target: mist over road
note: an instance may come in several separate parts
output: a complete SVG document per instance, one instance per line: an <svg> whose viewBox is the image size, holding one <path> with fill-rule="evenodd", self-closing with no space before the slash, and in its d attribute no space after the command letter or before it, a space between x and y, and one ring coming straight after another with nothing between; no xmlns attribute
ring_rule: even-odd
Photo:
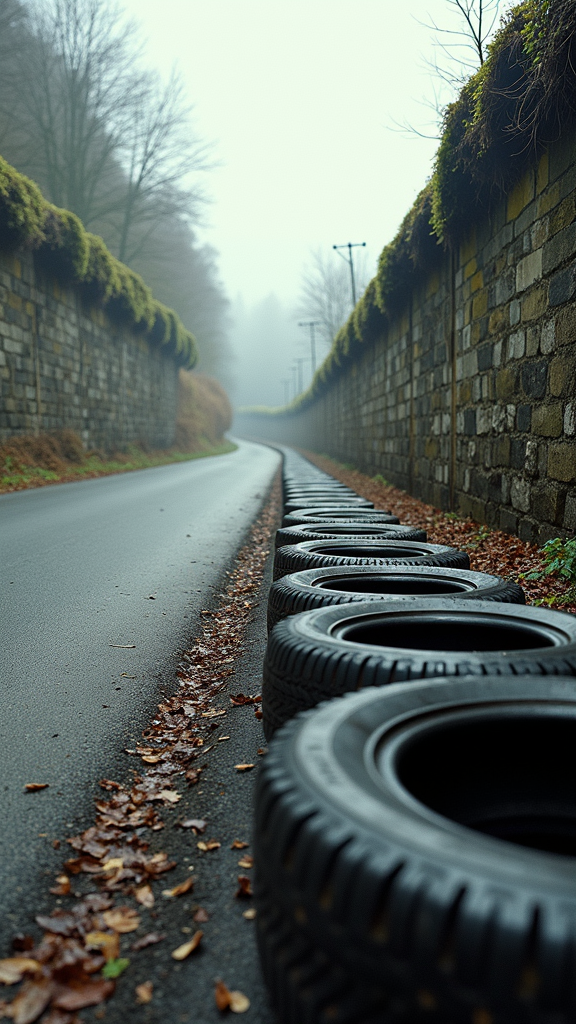
<svg viewBox="0 0 576 1024"><path fill-rule="evenodd" d="M279 456L270 449L243 441L232 454L136 472L0 496L0 672L1 688L0 741L1 782L0 787L0 938L3 943L46 905L47 874L53 877L67 854L53 849L52 839L91 824L93 796L102 793L97 784L103 774L114 776L115 767L127 769L123 748L138 739L164 685L172 687L177 656L195 632L198 612L209 604L227 566L241 544L279 464ZM47 782L50 788L32 794L23 792L28 782Z"/></svg>

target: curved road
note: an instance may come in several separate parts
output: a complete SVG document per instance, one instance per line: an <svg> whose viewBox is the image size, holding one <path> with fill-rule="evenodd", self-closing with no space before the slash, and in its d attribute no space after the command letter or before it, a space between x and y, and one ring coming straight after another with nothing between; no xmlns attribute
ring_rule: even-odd
<svg viewBox="0 0 576 1024"><path fill-rule="evenodd" d="M173 687L176 658L196 629L198 612L209 605L229 564L259 510L280 461L276 451L242 441L232 454L125 474L0 496L0 678L2 682L0 816L0 904L3 910L0 938L4 944L21 922L40 909L47 888L41 874L53 875L63 859L52 847L52 837L89 825L98 779L118 765L123 747L138 737L163 683ZM23 790L28 782L48 782L50 788L31 795Z"/></svg>

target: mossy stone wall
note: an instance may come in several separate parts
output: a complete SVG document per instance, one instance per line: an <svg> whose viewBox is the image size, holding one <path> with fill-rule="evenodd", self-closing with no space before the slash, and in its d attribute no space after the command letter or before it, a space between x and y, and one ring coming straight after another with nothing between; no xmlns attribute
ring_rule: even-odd
<svg viewBox="0 0 576 1024"><path fill-rule="evenodd" d="M375 342L356 348L354 360L330 379L322 393L297 413L237 416L235 430L328 454L341 461L353 463L372 476L377 473L422 499L444 509L452 509L535 542L576 529L576 141L572 135L551 146L515 187L472 226L454 251L438 248L437 265L417 282L403 311L391 317Z"/></svg>
<svg viewBox="0 0 576 1024"><path fill-rule="evenodd" d="M17 434L68 428L78 431L87 449L96 448L109 452L122 449L133 442L141 442L152 448L168 448L174 443L177 408L178 366L173 354L130 328L111 322L97 306L90 308L83 303L77 291L37 272L32 254L15 256L0 252L0 441Z"/></svg>

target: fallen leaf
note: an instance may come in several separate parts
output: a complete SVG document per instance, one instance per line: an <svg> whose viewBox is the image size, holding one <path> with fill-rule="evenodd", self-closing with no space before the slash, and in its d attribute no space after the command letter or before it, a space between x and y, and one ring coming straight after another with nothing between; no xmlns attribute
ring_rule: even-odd
<svg viewBox="0 0 576 1024"><path fill-rule="evenodd" d="M254 865L254 858L250 855L244 855L240 861L238 862L238 866L247 869L251 869Z"/></svg>
<svg viewBox="0 0 576 1024"><path fill-rule="evenodd" d="M241 992L237 990L230 991L222 981L217 980L215 990L215 1000L217 1008L221 1011L228 1009L235 1013L243 1013L247 1011L250 1006L250 1000Z"/></svg>
<svg viewBox="0 0 576 1024"><path fill-rule="evenodd" d="M211 718L220 717L226 715L226 710L211 710L206 712L202 712L202 716L200 717L207 718Z"/></svg>
<svg viewBox="0 0 576 1024"><path fill-rule="evenodd" d="M115 858L111 858L105 862L102 866L102 870L106 872L107 871L117 870L123 868L124 864L123 858L117 857Z"/></svg>
<svg viewBox="0 0 576 1024"><path fill-rule="evenodd" d="M162 891L162 895L166 897L173 897L180 896L194 888L194 880L192 876L190 876L181 883L171 889Z"/></svg>
<svg viewBox="0 0 576 1024"><path fill-rule="evenodd" d="M258 694L250 696L240 693L236 695L231 695L230 699L232 704L236 706L241 706L249 704L254 704L261 703L261 695Z"/></svg>
<svg viewBox="0 0 576 1024"><path fill-rule="evenodd" d="M4 1006L3 1012L4 1016L13 1018L14 1024L31 1024L38 1019L51 1000L55 984L49 979L43 978L38 981L26 981L12 1002Z"/></svg>
<svg viewBox="0 0 576 1024"><path fill-rule="evenodd" d="M152 890L150 884L144 884L134 889L134 893L133 894L136 900L142 905L148 909L150 909L154 906L155 898Z"/></svg>
<svg viewBox="0 0 576 1024"><path fill-rule="evenodd" d="M118 977L126 970L130 963L129 958L119 958L108 961L102 970L102 976L108 979L114 979Z"/></svg>
<svg viewBox="0 0 576 1024"><path fill-rule="evenodd" d="M171 954L172 958L178 961L181 961L185 959L198 948L203 936L203 932L199 930L195 932L191 940L175 949Z"/></svg>
<svg viewBox="0 0 576 1024"><path fill-rule="evenodd" d="M60 896L69 894L71 890L71 885L70 880L67 875L64 874L57 876L56 881L58 884L49 890L52 894Z"/></svg>
<svg viewBox="0 0 576 1024"><path fill-rule="evenodd" d="M193 921L196 923L207 923L210 919L207 911L203 908L199 907L196 911L193 916Z"/></svg>
<svg viewBox="0 0 576 1024"><path fill-rule="evenodd" d="M119 954L119 937L117 932L112 933L99 931L91 931L85 937L85 943L87 948L91 947L101 949L106 960L109 961L116 959Z"/></svg>
<svg viewBox="0 0 576 1024"><path fill-rule="evenodd" d="M243 912L243 917L248 920L252 920L256 918L257 913L256 908L250 908Z"/></svg>
<svg viewBox="0 0 576 1024"><path fill-rule="evenodd" d="M146 755L142 756L142 761L149 764L154 764L158 763L162 760L163 754L153 754L151 755Z"/></svg>
<svg viewBox="0 0 576 1024"><path fill-rule="evenodd" d="M113 644L109 644L110 647L121 649L134 649L136 645L135 644L123 645Z"/></svg>
<svg viewBox="0 0 576 1024"><path fill-rule="evenodd" d="M255 707L255 716L257 720L262 720L263 716L263 713L261 709L257 707Z"/></svg>
<svg viewBox="0 0 576 1024"><path fill-rule="evenodd" d="M181 800L181 795L172 790L162 789L159 794L160 798L165 802L171 804L175 804Z"/></svg>
<svg viewBox="0 0 576 1024"><path fill-rule="evenodd" d="M15 951L20 952L28 951L34 948L35 943L34 938L30 935L22 933L17 933L13 936L12 943L12 947Z"/></svg>
<svg viewBox="0 0 576 1024"><path fill-rule="evenodd" d="M222 742L225 741L230 740L230 736L221 736L219 737L218 738L218 742Z"/></svg>
<svg viewBox="0 0 576 1024"><path fill-rule="evenodd" d="M200 834L204 832L207 825L207 821L200 819L186 819L183 821L177 822L177 826L181 828L186 829L192 828L195 832Z"/></svg>
<svg viewBox="0 0 576 1024"><path fill-rule="evenodd" d="M197 843L197 848L204 852L208 852L213 851L221 847L221 843L215 840L211 840L207 842L201 841Z"/></svg>
<svg viewBox="0 0 576 1024"><path fill-rule="evenodd" d="M238 840L234 840L230 848L232 850L236 849L238 850L246 848L249 846L249 843L242 841Z"/></svg>
<svg viewBox="0 0 576 1024"><path fill-rule="evenodd" d="M261 747L257 749L257 755L261 756L265 756L268 752L268 749L264 747Z"/></svg>
<svg viewBox="0 0 576 1024"><path fill-rule="evenodd" d="M114 908L103 913L103 920L108 927L121 934L132 932L138 928L140 924L140 918L136 910L130 907L124 906Z"/></svg>
<svg viewBox="0 0 576 1024"><path fill-rule="evenodd" d="M238 764L234 766L237 771L242 772L250 770L256 766L252 763L241 763L243 764Z"/></svg>
<svg viewBox="0 0 576 1024"><path fill-rule="evenodd" d="M101 1003L113 993L115 986L112 980L103 979L83 982L71 985L54 999L53 1006L64 1010L73 1011Z"/></svg>
<svg viewBox="0 0 576 1024"><path fill-rule="evenodd" d="M165 939L167 935L154 932L150 932L132 944L131 949L134 951L139 951L151 945L156 944Z"/></svg>
<svg viewBox="0 0 576 1024"><path fill-rule="evenodd" d="M0 960L0 983L11 985L21 981L25 974L33 972L41 969L41 965L37 960L25 957L14 957Z"/></svg>
<svg viewBox="0 0 576 1024"><path fill-rule="evenodd" d="M141 1005L151 1002L153 995L153 984L151 981L147 981L135 987L136 995L136 1002Z"/></svg>
<svg viewBox="0 0 576 1024"><path fill-rule="evenodd" d="M251 886L251 880L248 876L240 875L238 878L239 887L235 895L237 898L248 897L252 896L253 894Z"/></svg>
<svg viewBox="0 0 576 1024"><path fill-rule="evenodd" d="M246 995L240 991L236 990L232 990L230 993L230 1001L229 1006L231 1011L238 1014L246 1012L250 1006L250 1001Z"/></svg>
<svg viewBox="0 0 576 1024"><path fill-rule="evenodd" d="M29 783L25 785L24 789L29 792L34 792L42 790L49 787L49 783Z"/></svg>

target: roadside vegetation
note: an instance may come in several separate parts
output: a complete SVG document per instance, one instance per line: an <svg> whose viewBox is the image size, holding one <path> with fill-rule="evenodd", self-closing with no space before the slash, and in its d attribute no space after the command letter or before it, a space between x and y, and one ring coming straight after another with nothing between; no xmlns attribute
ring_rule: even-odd
<svg viewBox="0 0 576 1024"><path fill-rule="evenodd" d="M168 450L153 451L140 444L128 445L124 451L110 453L94 449L86 451L78 434L71 430L14 436L0 445L0 494L55 483L69 482L227 453L235 450L237 446L225 438L225 432L230 428L232 416L231 407L226 393L220 384L212 378L180 370L179 396L175 446Z"/></svg>

